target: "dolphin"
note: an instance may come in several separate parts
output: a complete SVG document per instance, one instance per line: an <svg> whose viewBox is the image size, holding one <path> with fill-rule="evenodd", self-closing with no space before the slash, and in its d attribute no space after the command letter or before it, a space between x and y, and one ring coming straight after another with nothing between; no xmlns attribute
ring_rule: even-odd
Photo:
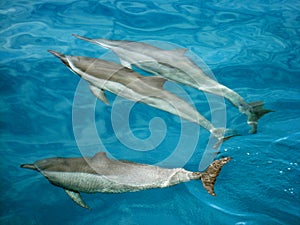
<svg viewBox="0 0 300 225"><path fill-rule="evenodd" d="M48 51L57 57L72 71L77 74L88 82L91 92L98 98L107 104L108 102L103 91L105 90L133 101L142 102L150 106L160 109L178 116L195 123L203 127L211 133L218 141L215 147L218 147L219 144L231 137L236 135L233 131L223 128L216 128L192 106L182 99L175 95L163 89L166 79L156 76L143 76L132 70L121 65L111 62L99 59L86 57L65 55L51 50Z"/></svg>
<svg viewBox="0 0 300 225"><path fill-rule="evenodd" d="M192 180L201 180L204 187L209 194L216 196L214 190L214 186L216 179L220 172L222 167L232 158L228 157L213 161L204 172L191 172L181 168L166 168L145 164L141 164L129 161L109 159L105 152L98 152L92 157L68 158L64 158L60 157L43 159L30 164L22 164L20 168L26 168L38 171L49 180L50 184L63 188L69 197L80 206L88 209L89 207L80 196L80 192L91 193L112 193L133 192L155 188L164 188Z"/></svg>
<svg viewBox="0 0 300 225"><path fill-rule="evenodd" d="M124 41L119 41L103 39L92 39L73 34L77 38L99 45L112 51L119 56L121 64L129 68L133 65L139 68L156 75L161 76L173 81L194 87L199 90L221 96L227 99L236 107L237 107L242 114L246 114L247 118L247 122L251 129L248 133L256 133L257 131L258 120L267 113L272 112L272 110L267 110L263 108L265 102L261 101L247 103L240 95L231 89L219 83L215 80L211 78L200 68L192 61L187 57L185 55L187 49L164 50L142 42Z"/></svg>

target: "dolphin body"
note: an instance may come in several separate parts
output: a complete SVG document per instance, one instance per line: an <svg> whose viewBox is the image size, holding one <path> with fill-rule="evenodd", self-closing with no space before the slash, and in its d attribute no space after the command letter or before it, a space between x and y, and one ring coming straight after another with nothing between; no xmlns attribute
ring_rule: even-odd
<svg viewBox="0 0 300 225"><path fill-rule="evenodd" d="M228 157L213 161L205 172L191 172L181 168L164 168L156 166L131 162L123 160L114 160L107 157L105 152L99 152L92 157L78 158L50 158L37 161L32 164L22 164L20 168L26 168L38 171L49 180L51 184L63 188L70 198L79 205L85 208L90 208L80 196L80 192L91 193L95 193L99 192L106 193L112 193L133 192L155 188L164 188L192 180L197 180L201 179L204 187L210 195L215 196L214 185L217 177L221 169L231 158Z"/></svg>
<svg viewBox="0 0 300 225"><path fill-rule="evenodd" d="M164 50L141 42L123 41L119 41L103 39L92 39L73 34L77 38L99 45L112 51L120 57L121 64L129 68L133 65L148 72L161 76L176 82L191 86L197 89L227 98L235 107L237 107L242 114L246 114L247 118L247 122L251 129L248 133L256 133L257 131L258 120L265 114L273 110L267 110L263 108L264 102L260 101L247 103L239 94L206 75L197 65L184 55L187 49Z"/></svg>
<svg viewBox="0 0 300 225"><path fill-rule="evenodd" d="M77 74L88 82L91 92L98 98L107 104L108 102L103 91L106 90L115 94L133 101L142 102L153 107L163 110L198 124L208 130L218 141L215 147L216 147L225 140L236 135L230 130L223 128L216 128L192 106L182 99L175 95L163 89L166 79L156 76L151 76L145 77L121 65L111 62L99 59L79 56L74 56L64 55L54 51L50 50L48 51L57 57L72 71Z"/></svg>

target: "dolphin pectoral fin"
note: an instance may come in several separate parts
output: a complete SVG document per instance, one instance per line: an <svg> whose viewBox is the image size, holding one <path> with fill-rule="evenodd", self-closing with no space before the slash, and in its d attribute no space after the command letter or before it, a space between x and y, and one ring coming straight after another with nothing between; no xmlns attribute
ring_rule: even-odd
<svg viewBox="0 0 300 225"><path fill-rule="evenodd" d="M120 59L121 65L123 65L123 66L128 68L131 69L132 69L132 68L131 64L127 61L121 58Z"/></svg>
<svg viewBox="0 0 300 225"><path fill-rule="evenodd" d="M251 125L251 130L248 132L253 134L257 132L257 129L258 121L261 117L270 112L274 112L275 111L271 110L264 109L264 103L263 101L260 101L256 102L251 102L247 104L250 106L250 110L249 110L247 122L250 127Z"/></svg>
<svg viewBox="0 0 300 225"><path fill-rule="evenodd" d="M157 88L162 88L164 84L167 80L164 78L157 76L144 76L146 77L142 77L141 80L148 84L148 85L153 86Z"/></svg>
<svg viewBox="0 0 300 225"><path fill-rule="evenodd" d="M64 189L66 193L73 201L79 205L84 208L90 209L90 208L84 201L81 197L79 192L72 191L67 189Z"/></svg>
<svg viewBox="0 0 300 225"><path fill-rule="evenodd" d="M90 84L89 87L91 91L95 96L106 104L109 105L109 103L105 95L104 90L94 86Z"/></svg>

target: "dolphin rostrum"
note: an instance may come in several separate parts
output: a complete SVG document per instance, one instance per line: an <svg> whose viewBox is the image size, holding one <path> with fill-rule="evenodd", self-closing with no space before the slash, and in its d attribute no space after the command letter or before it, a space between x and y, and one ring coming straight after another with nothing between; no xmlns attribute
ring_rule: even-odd
<svg viewBox="0 0 300 225"><path fill-rule="evenodd" d="M182 99L175 95L163 89L163 86L166 80L164 78L155 76L143 76L130 69L118 64L100 59L77 56L66 55L50 50L48 51L57 57L72 71L77 74L88 82L92 93L102 101L108 104L108 102L103 91L106 90L115 94L133 101L142 102L153 107L163 110L195 123L203 127L211 133L214 137L218 139L218 143L214 146L216 147L223 141L235 135L233 131L223 128L216 128L192 106Z"/></svg>
<svg viewBox="0 0 300 225"><path fill-rule="evenodd" d="M267 110L263 108L264 104L262 101L247 103L239 94L206 75L204 71L195 64L195 63L185 56L186 49L164 50L142 42L122 41L118 41L103 39L92 39L73 34L77 38L99 45L112 51L120 57L121 64L129 68L133 65L146 71L186 85L188 85L200 90L227 98L234 106L238 108L241 113L246 114L247 118L247 122L252 129L251 129L250 133L256 133L257 131L258 120L266 113L272 112L272 110Z"/></svg>
<svg viewBox="0 0 300 225"><path fill-rule="evenodd" d="M72 200L84 208L90 208L80 196L80 192L91 193L101 192L104 193L112 193L133 192L155 188L164 188L192 180L201 180L208 193L215 196L214 185L217 177L221 169L231 158L228 157L213 161L208 168L203 172L191 172L181 168L166 168L145 164L141 164L123 160L114 160L107 157L105 152L99 152L92 157L70 158L49 158L37 161L32 164L22 164L21 167L36 170L40 172L44 176L55 186L62 187Z"/></svg>

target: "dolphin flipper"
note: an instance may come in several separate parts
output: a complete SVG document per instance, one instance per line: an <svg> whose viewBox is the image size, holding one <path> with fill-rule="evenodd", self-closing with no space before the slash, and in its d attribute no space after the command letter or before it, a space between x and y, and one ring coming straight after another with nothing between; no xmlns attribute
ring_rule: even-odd
<svg viewBox="0 0 300 225"><path fill-rule="evenodd" d="M123 66L128 68L131 69L132 69L132 68L131 64L127 61L121 58L120 59L121 65L123 65Z"/></svg>
<svg viewBox="0 0 300 225"><path fill-rule="evenodd" d="M73 201L79 205L84 208L90 209L90 208L84 201L81 197L79 192L72 191L67 189L64 189L67 194Z"/></svg>
<svg viewBox="0 0 300 225"><path fill-rule="evenodd" d="M99 88L95 86L90 84L89 87L91 91L96 97L102 101L107 105L109 105L109 103L104 93L104 90Z"/></svg>

